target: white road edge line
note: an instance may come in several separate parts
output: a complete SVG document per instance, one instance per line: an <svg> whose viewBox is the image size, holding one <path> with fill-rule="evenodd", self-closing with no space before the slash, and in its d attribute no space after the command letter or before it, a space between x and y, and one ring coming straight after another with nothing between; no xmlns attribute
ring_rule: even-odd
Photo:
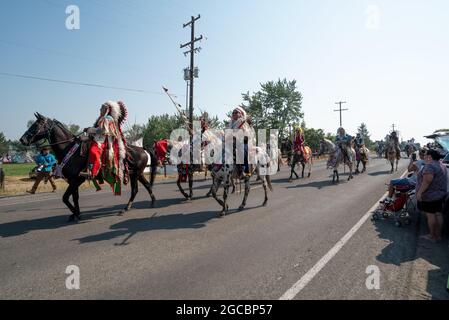
<svg viewBox="0 0 449 320"><path fill-rule="evenodd" d="M348 233L339 240L330 251L319 260L304 276L282 295L278 300L293 300L308 284L327 264L344 246L361 227L371 216L373 212L378 206L380 201L384 199L387 196L388 192L386 192L351 229ZM407 170L401 177L401 179L404 178L407 173Z"/></svg>

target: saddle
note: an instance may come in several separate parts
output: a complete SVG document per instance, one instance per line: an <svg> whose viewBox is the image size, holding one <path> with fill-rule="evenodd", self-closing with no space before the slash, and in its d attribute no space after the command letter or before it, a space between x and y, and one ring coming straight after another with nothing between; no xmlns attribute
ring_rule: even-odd
<svg viewBox="0 0 449 320"><path fill-rule="evenodd" d="M91 143L91 141L92 141L90 137L86 135L81 135L81 136L77 138L77 139L80 144L80 156L84 157L84 156L88 155Z"/></svg>

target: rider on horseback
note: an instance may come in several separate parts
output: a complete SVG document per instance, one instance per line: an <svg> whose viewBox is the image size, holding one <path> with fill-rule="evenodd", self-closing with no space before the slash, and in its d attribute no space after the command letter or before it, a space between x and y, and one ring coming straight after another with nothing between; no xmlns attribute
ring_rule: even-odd
<svg viewBox="0 0 449 320"><path fill-rule="evenodd" d="M108 181L113 188L116 195L119 195L121 191L121 182L127 185L128 177L127 167L125 163L126 155L126 141L122 132L121 125L126 120L127 112L125 105L121 102L115 102L109 101L102 105L100 110L101 114L95 123L94 127L83 129L91 138L87 171L80 174L94 180L100 173L104 174L100 177Z"/></svg>
<svg viewBox="0 0 449 320"><path fill-rule="evenodd" d="M239 106L234 109L232 113L231 120L226 129L234 129L234 130L238 129L242 130L245 136L244 141L244 165L243 165L245 176L251 176L248 155L249 157L248 148L248 139L250 134L251 128L250 121L245 110Z"/></svg>
<svg viewBox="0 0 449 320"><path fill-rule="evenodd" d="M359 149L364 148L365 146L364 138L361 135L361 133L357 133L355 140L355 146Z"/></svg>
<svg viewBox="0 0 449 320"><path fill-rule="evenodd" d="M396 153L396 156L399 160L400 158L400 153L401 153L399 145L399 139L396 131L393 131L388 137L388 143L391 147L392 144L394 148ZM386 159L388 159L388 149L387 147L386 154Z"/></svg>
<svg viewBox="0 0 449 320"><path fill-rule="evenodd" d="M296 127L295 130L295 134L293 142L293 151L296 153L302 154L304 157L305 153L304 147L305 141L305 139L303 129L300 127Z"/></svg>
<svg viewBox="0 0 449 320"><path fill-rule="evenodd" d="M350 135L346 134L346 132L344 128L341 127L337 130L336 143L342 152L345 158L351 162L353 161L350 150L350 146L352 138Z"/></svg>

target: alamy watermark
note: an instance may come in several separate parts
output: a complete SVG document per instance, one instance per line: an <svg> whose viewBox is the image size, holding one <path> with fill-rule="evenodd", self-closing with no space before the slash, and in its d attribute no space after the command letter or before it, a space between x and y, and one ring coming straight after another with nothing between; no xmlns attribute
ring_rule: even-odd
<svg viewBox="0 0 449 320"><path fill-rule="evenodd" d="M208 129L202 132L200 121L195 121L193 125L192 140L192 148L190 148L191 136L188 130L182 128L174 130L171 134L170 141L172 148L170 154L170 162L174 165L184 164L211 165L242 165L247 164L257 166L262 170L264 175L273 175L277 173L278 165L277 161L279 154L278 144L279 130L269 130L269 138L267 143L267 136L268 130L262 129L258 129L256 140L256 131L252 128L246 130L240 129L228 129L222 130L212 129Z"/></svg>
<svg viewBox="0 0 449 320"><path fill-rule="evenodd" d="M68 6L67 6L65 11L66 15L68 15L66 18L65 25L68 30L79 30L80 28L80 10L78 6L76 5L70 5Z"/></svg>
<svg viewBox="0 0 449 320"><path fill-rule="evenodd" d="M377 5L369 5L366 10L365 12L366 16L365 25L366 29L370 30L375 31L380 29L381 19L381 11L379 6Z"/></svg>
<svg viewBox="0 0 449 320"><path fill-rule="evenodd" d="M66 278L65 285L68 290L79 290L80 288L80 270L78 266L74 265L69 265L68 267L67 265L65 272L68 277Z"/></svg>
<svg viewBox="0 0 449 320"><path fill-rule="evenodd" d="M369 265L366 269L365 273L369 275L368 276L365 283L367 289L370 290L380 290L380 268L374 265Z"/></svg>

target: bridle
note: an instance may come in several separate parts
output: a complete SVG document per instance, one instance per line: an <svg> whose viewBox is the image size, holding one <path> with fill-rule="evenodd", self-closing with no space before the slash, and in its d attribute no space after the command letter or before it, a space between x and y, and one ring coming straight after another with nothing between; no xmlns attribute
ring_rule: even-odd
<svg viewBox="0 0 449 320"><path fill-rule="evenodd" d="M43 132L44 138L40 139L41 140L47 139L46 140L50 143L45 145L44 144L40 145L39 144L38 142L35 142L36 147L41 148L54 146L72 142L78 137L81 135L81 134L70 139L54 143L51 143L51 139L51 133L56 126L60 127L60 123L58 122L59 121L46 119L44 123L47 124L48 122L50 126L46 128L44 134ZM30 140L31 142L37 136L43 133L39 130L40 131L35 134L34 134Z"/></svg>

